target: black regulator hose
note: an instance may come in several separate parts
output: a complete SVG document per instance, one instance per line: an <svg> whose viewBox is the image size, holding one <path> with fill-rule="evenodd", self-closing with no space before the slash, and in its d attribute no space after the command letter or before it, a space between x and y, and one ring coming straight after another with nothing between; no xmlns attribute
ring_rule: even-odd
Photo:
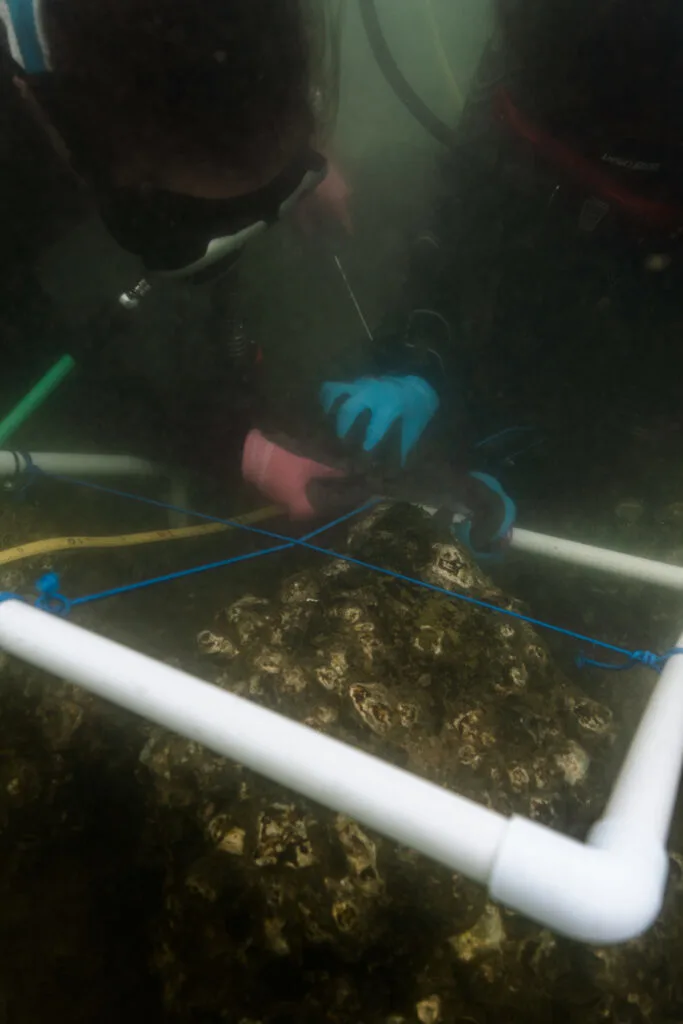
<svg viewBox="0 0 683 1024"><path fill-rule="evenodd" d="M433 113L415 91L398 66L385 38L377 12L375 0L359 0L361 17L373 54L384 77L402 104L431 136L448 148L454 148L457 144L455 131Z"/></svg>

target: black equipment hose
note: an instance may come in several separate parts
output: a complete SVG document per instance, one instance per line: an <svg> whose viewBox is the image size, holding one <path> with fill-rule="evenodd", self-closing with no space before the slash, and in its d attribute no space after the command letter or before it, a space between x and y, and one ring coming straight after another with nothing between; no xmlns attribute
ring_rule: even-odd
<svg viewBox="0 0 683 1024"><path fill-rule="evenodd" d="M389 47L383 32L374 0L359 0L361 17L373 54L384 77L400 101L411 114L432 137L449 149L457 145L455 131L433 113L416 92L400 69Z"/></svg>

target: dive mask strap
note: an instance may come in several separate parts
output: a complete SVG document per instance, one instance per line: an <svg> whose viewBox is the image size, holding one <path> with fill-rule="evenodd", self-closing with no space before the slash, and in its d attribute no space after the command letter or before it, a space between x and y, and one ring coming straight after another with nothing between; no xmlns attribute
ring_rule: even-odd
<svg viewBox="0 0 683 1024"><path fill-rule="evenodd" d="M6 27L12 58L29 74L41 74L51 70L48 45L43 22L42 0L0 0L0 19Z"/></svg>

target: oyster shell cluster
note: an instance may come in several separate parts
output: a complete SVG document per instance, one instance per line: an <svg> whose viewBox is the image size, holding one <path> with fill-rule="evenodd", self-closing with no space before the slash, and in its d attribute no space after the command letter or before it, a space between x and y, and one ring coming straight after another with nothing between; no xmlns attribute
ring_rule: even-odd
<svg viewBox="0 0 683 1024"><path fill-rule="evenodd" d="M40 850L105 829L93 863L83 860L83 874L150 878L146 895L126 911L170 1022L226 1021L230 1024L407 1024L447 1022L526 1024L560 1018L573 1024L658 1024L683 1018L680 990L682 859L675 855L667 908L655 930L618 950L589 950L559 938L489 901L483 888L354 821L312 803L180 737L139 721L76 690L13 664L6 668L0 820L6 837ZM210 616L196 640L198 654L212 682L507 814L518 813L581 837L600 813L620 757L617 716L559 673L539 636L527 624L333 560L322 560L288 577L271 600L247 596ZM381 508L350 529L347 549L354 556L506 608L515 608L461 549L438 539L419 511ZM27 885L27 852L21 862L4 856L7 885ZM90 771L95 789L85 805L73 780ZM73 940L82 962L93 953Z"/></svg>

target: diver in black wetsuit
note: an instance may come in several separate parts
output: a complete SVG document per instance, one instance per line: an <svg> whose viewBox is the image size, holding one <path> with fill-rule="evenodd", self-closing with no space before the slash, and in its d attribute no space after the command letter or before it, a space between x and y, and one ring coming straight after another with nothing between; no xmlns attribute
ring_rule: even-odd
<svg viewBox="0 0 683 1024"><path fill-rule="evenodd" d="M320 138L320 116L325 104L325 82L321 72L323 47L315 29L328 4L305 0L208 0L200 6L181 0L166 4L151 0L1 0L0 14L14 66L13 81L28 114L43 128L120 249L136 257L142 270L121 289L121 306L141 313L132 326L109 325L123 347L133 337L143 364L159 366L158 377L184 378L182 390L174 396L168 422L187 436L197 436L221 458L221 443L210 440L229 422L227 433L242 440L247 428L232 423L235 401L224 378L219 358L209 358L201 335L218 335L225 297L220 280L210 291L194 287L218 278L247 242L330 181ZM402 329L346 379L326 382L314 401L327 436L326 448L307 416L300 430L316 437L316 459L302 453L308 446L266 426L265 413L243 447L245 476L298 515L316 513L309 488L325 464L331 441L342 442L362 459L382 452L400 469L417 451L432 420L449 411L443 361L427 339ZM462 464L459 477L465 490L476 492L471 506L486 505L489 539L509 528L510 508L483 478L473 481ZM96 357L107 370L119 350L118 342ZM161 336L163 357L154 362L147 351ZM128 401L139 382L128 377L121 386ZM189 387L192 372L202 381L201 392ZM83 316L83 334L90 333L93 321ZM157 318L152 331L147 323L148 310ZM202 330L195 306L204 307ZM207 427L208 409L218 423Z"/></svg>
<svg viewBox="0 0 683 1024"><path fill-rule="evenodd" d="M428 306L451 321L457 362L480 437L516 424L535 424L554 442L545 449L553 455L536 465L534 487L562 497L621 456L629 426L663 412L678 416L677 380L680 373L680 240L683 229L683 132L679 115L683 98L683 18L676 0L604 0L498 0L498 28L485 53L456 130L424 118L423 125L449 147L442 164L440 199L432 223L415 245L415 269L406 289L408 304ZM368 30L386 74L418 118L423 118L383 52L371 17ZM360 0L369 12L374 0Z"/></svg>

